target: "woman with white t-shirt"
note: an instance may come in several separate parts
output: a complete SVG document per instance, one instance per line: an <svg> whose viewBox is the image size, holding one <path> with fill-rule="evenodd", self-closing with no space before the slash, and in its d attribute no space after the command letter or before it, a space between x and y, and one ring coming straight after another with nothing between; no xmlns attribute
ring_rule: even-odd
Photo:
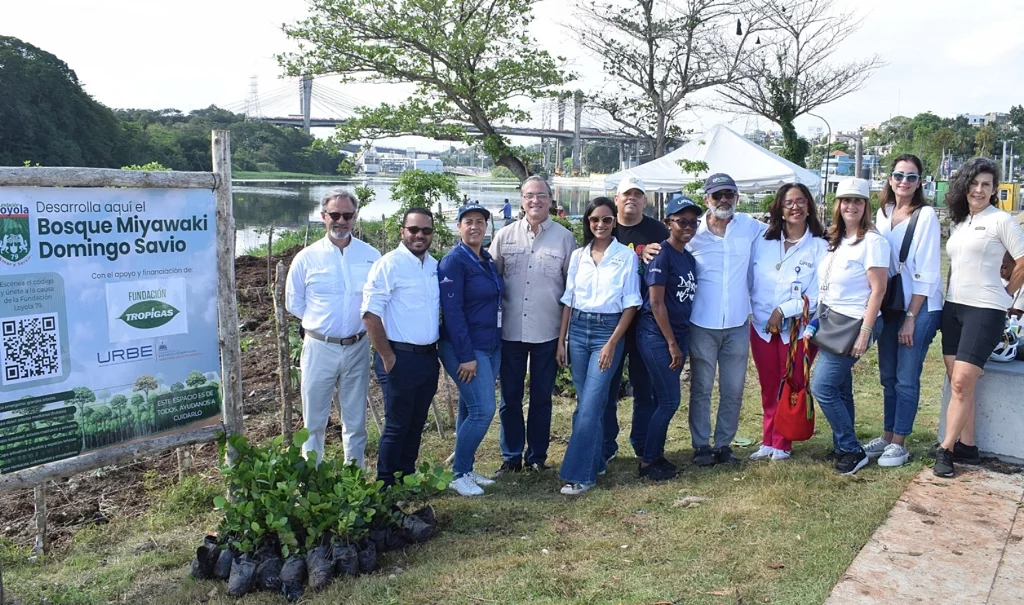
<svg viewBox="0 0 1024 605"><path fill-rule="evenodd" d="M838 183L832 225L828 231L829 250L817 268L819 288L819 307L846 317L861 320L860 331L848 355L838 355L824 349L819 350L810 386L812 392L832 428L836 472L852 476L869 461L856 435L852 377L852 367L868 348L881 325L880 308L885 293L890 253L888 243L874 228L868 214L869 196L869 183L863 179L849 178Z"/></svg>
<svg viewBox="0 0 1024 605"><path fill-rule="evenodd" d="M880 205L874 223L890 245L891 275L899 274L903 291L902 312L882 310L884 325L878 340L879 372L883 393L883 435L863 446L869 458L878 458L878 465L884 467L898 467L906 463L910 456L905 446L905 439L912 431L919 405L920 393L920 379L926 355L938 329L942 314L941 227L935 210L927 205L921 186L923 164L917 156L903 153L894 160L887 182L881 193ZM911 227L913 229L905 262L900 264L901 251Z"/></svg>
<svg viewBox="0 0 1024 605"><path fill-rule="evenodd" d="M829 245L824 238L825 230L818 218L814 197L802 183L788 183L779 189L769 209L769 220L766 232L754 242L751 262L752 290L751 294L752 318L750 329L751 354L759 377L763 414L763 434L761 447L749 457L753 460L784 460L790 457L792 443L776 431L774 421L777 410L780 386L786 374L790 348L791 330L786 326L803 315L806 295L809 309L816 309L818 294L817 268ZM794 359L793 378L798 384L803 381L803 364ZM816 347L810 345L805 352L812 362L816 353Z"/></svg>
<svg viewBox="0 0 1024 605"><path fill-rule="evenodd" d="M594 487L598 475L605 471L606 460L602 453L603 418L613 372L608 370L618 367L624 348L623 337L641 303L637 255L629 248L615 240L617 207L608 197L598 197L589 203L583 215L583 248L576 249L571 255L565 291L561 300L564 307L556 355L559 365L570 367L578 402L573 415L572 433L558 474L565 483L560 492L566 495L577 495ZM565 343L568 336L568 351Z"/></svg>
<svg viewBox="0 0 1024 605"><path fill-rule="evenodd" d="M941 323L943 356L952 394L946 412L946 433L936 452L935 475L948 478L954 475L953 462L980 463L974 434L975 388L984 366L1000 339L1004 329L1007 310L1012 304L1012 296L1024 283L1024 234L1011 215L997 208L998 166L986 158L974 158L964 164L951 181L946 198L951 224L950 234L946 247L950 262L950 274ZM1000 277L1000 266L1007 251L1015 261L1008 285L1004 286Z"/></svg>

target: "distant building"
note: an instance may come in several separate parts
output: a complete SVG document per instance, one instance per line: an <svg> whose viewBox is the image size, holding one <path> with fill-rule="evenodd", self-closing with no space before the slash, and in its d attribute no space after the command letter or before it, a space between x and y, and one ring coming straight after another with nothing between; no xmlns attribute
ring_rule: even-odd
<svg viewBox="0 0 1024 605"><path fill-rule="evenodd" d="M990 112L984 115L984 125L1002 125L1009 121L1009 114L1000 112Z"/></svg>
<svg viewBox="0 0 1024 605"><path fill-rule="evenodd" d="M380 173L379 155L375 148L371 147L363 152L358 158L359 171L365 174L376 174Z"/></svg>
<svg viewBox="0 0 1024 605"><path fill-rule="evenodd" d="M415 169L430 172L434 172L438 173L443 172L443 164L441 160L435 159L424 158L422 159L416 159L414 162Z"/></svg>
<svg viewBox="0 0 1024 605"><path fill-rule="evenodd" d="M819 172L822 177L830 183L835 183L847 177L855 176L856 156L840 152L833 152L827 163L827 176L826 172L826 160L822 161ZM862 154L862 173L859 177L871 180L881 178L882 172L879 156L871 154Z"/></svg>
<svg viewBox="0 0 1024 605"><path fill-rule="evenodd" d="M961 114L957 117L965 118L970 126L983 126L985 123L985 116L977 114Z"/></svg>

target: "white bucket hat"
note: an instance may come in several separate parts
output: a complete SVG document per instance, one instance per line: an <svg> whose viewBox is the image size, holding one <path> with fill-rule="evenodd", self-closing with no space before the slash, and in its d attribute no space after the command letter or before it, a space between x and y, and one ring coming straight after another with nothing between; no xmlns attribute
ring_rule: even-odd
<svg viewBox="0 0 1024 605"><path fill-rule="evenodd" d="M836 199L845 198L858 198L867 200L870 199L870 184L867 180L858 178L851 177L842 180L838 183L835 195Z"/></svg>

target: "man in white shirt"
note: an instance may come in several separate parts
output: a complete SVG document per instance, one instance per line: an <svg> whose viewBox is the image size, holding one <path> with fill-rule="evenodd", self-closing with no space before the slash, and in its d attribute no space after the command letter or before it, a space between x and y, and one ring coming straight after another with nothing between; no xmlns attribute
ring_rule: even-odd
<svg viewBox="0 0 1024 605"><path fill-rule="evenodd" d="M321 201L321 215L327 231L325 237L299 252L290 266L286 287L286 310L300 319L305 334L300 362L303 423L311 435L301 449L307 457L314 451L318 463L322 460L326 428L332 404L334 389L338 389L345 461L353 461L361 467L365 466L364 453L367 439L366 424L366 397L369 378L369 342L362 324L360 310L363 289L371 266L381 256L376 249L352 237L351 229L358 215L358 201L347 190L331 190Z"/></svg>
<svg viewBox="0 0 1024 605"><path fill-rule="evenodd" d="M747 214L734 212L738 197L738 187L729 175L720 173L709 176L704 186L707 211L695 235L687 247L696 258L698 285L690 320L691 389L689 411L689 424L694 452L694 463L702 466L739 461L732 453L730 445L737 432L747 365L749 345L750 286L748 274L753 244L767 226ZM711 398L717 366L719 373L720 399L714 433L714 449L711 448Z"/></svg>
<svg viewBox="0 0 1024 605"><path fill-rule="evenodd" d="M372 267L364 289L361 310L363 321L378 358L388 376L385 392L385 426L379 442L377 478L389 486L396 482L396 475L414 474L423 429L438 382L439 368L436 345L439 335L439 285L437 277L438 262L428 253L434 230L433 216L429 209L414 207L406 211L402 217L401 242L396 249L384 255Z"/></svg>

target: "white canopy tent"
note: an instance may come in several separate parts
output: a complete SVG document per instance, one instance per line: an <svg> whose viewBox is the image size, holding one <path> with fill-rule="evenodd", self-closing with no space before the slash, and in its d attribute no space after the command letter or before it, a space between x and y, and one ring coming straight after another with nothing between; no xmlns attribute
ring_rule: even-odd
<svg viewBox="0 0 1024 605"><path fill-rule="evenodd" d="M776 189L785 183L796 182L804 183L815 196L821 193L821 179L819 175L796 165L753 142L726 126L718 124L702 135L694 135L688 143L664 156L631 169L617 172L606 177L605 188L613 191L624 177L633 176L643 180L648 193L681 191L685 185L715 173L727 173L735 180L740 192L753 192ZM705 162L708 166L708 173L697 177L684 173L678 163L680 159Z"/></svg>

